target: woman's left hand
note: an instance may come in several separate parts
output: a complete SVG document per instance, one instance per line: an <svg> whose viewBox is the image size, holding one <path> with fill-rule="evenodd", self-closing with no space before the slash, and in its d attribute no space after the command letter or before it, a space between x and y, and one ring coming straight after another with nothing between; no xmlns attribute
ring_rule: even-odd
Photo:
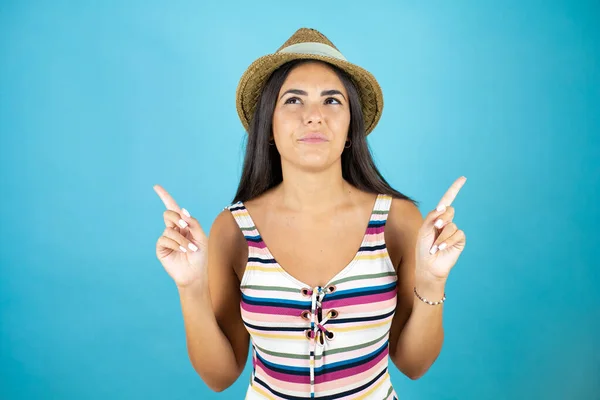
<svg viewBox="0 0 600 400"><path fill-rule="evenodd" d="M446 281L450 271L457 261L466 244L466 238L464 232L457 227L452 221L454 217L455 210L451 205L460 190L466 181L464 176L456 180L438 203L438 207L427 215L419 231L416 248L416 267L418 276L436 281Z"/></svg>

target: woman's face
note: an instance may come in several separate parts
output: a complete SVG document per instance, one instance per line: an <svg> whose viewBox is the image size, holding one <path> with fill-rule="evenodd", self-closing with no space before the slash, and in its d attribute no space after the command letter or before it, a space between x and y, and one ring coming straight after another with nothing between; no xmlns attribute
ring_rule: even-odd
<svg viewBox="0 0 600 400"><path fill-rule="evenodd" d="M291 70L282 86L278 95L273 117L273 128L274 140L283 162L287 162L304 169L314 170L323 170L339 160L346 141L350 123L350 108L348 102L348 96L343 84L333 70L325 64L317 62L308 62L300 65Z"/></svg>

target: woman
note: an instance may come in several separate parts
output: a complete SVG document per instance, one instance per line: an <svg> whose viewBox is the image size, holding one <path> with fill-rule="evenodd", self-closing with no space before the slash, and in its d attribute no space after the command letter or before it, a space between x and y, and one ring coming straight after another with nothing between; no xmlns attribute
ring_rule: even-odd
<svg viewBox="0 0 600 400"><path fill-rule="evenodd" d="M196 371L211 389L219 392L229 387L244 370L252 337L252 373L246 399L353 398L396 399L388 372L388 355L399 370L414 380L423 375L438 356L443 341L442 310L446 277L465 246L465 235L452 221L455 212L451 204L466 178L460 177L442 198L438 206L423 219L414 200L392 189L377 171L367 146L366 137L378 123L383 104L382 93L374 77L362 68L348 62L327 38L315 30L302 28L295 33L277 52L254 61L242 77L237 91L238 112L249 137L240 185L232 204L216 217L208 239L197 221L160 186L154 187L168 209L164 214L166 228L156 245L157 256L179 289L189 356Z"/></svg>

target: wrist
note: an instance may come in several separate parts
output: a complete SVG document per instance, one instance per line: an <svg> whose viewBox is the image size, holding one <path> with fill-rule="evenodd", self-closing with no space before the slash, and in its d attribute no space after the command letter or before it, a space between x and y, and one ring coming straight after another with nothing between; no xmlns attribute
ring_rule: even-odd
<svg viewBox="0 0 600 400"><path fill-rule="evenodd" d="M415 288L420 296L432 301L437 301L443 298L445 294L446 279L441 279L429 276L425 276L417 274L415 281Z"/></svg>
<svg viewBox="0 0 600 400"><path fill-rule="evenodd" d="M208 295L208 285L201 279L197 279L187 283L183 285L177 284L176 285L178 291L180 296L193 296Z"/></svg>

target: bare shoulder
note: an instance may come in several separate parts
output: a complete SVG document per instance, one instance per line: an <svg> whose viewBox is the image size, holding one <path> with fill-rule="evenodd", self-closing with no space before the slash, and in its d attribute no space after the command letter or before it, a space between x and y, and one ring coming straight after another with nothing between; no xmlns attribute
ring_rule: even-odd
<svg viewBox="0 0 600 400"><path fill-rule="evenodd" d="M245 238L240 228L237 224L230 210L224 209L216 217L211 227L209 237L210 251L216 251L222 254L228 261L240 279L245 265L245 261L247 257L247 247Z"/></svg>
<svg viewBox="0 0 600 400"><path fill-rule="evenodd" d="M399 264L405 251L410 250L414 246L417 232L423 221L423 217L419 209L413 202L403 199L393 198L385 230L385 239L389 254L395 267Z"/></svg>
<svg viewBox="0 0 600 400"><path fill-rule="evenodd" d="M415 223L422 224L423 217L418 207L411 201L403 199L394 198L391 205L388 220L391 225L396 228L404 228L414 226Z"/></svg>
<svg viewBox="0 0 600 400"><path fill-rule="evenodd" d="M237 224L230 210L226 208L218 214L213 223L210 230L210 236L215 235L218 240L230 243L234 242L243 236L240 229Z"/></svg>

